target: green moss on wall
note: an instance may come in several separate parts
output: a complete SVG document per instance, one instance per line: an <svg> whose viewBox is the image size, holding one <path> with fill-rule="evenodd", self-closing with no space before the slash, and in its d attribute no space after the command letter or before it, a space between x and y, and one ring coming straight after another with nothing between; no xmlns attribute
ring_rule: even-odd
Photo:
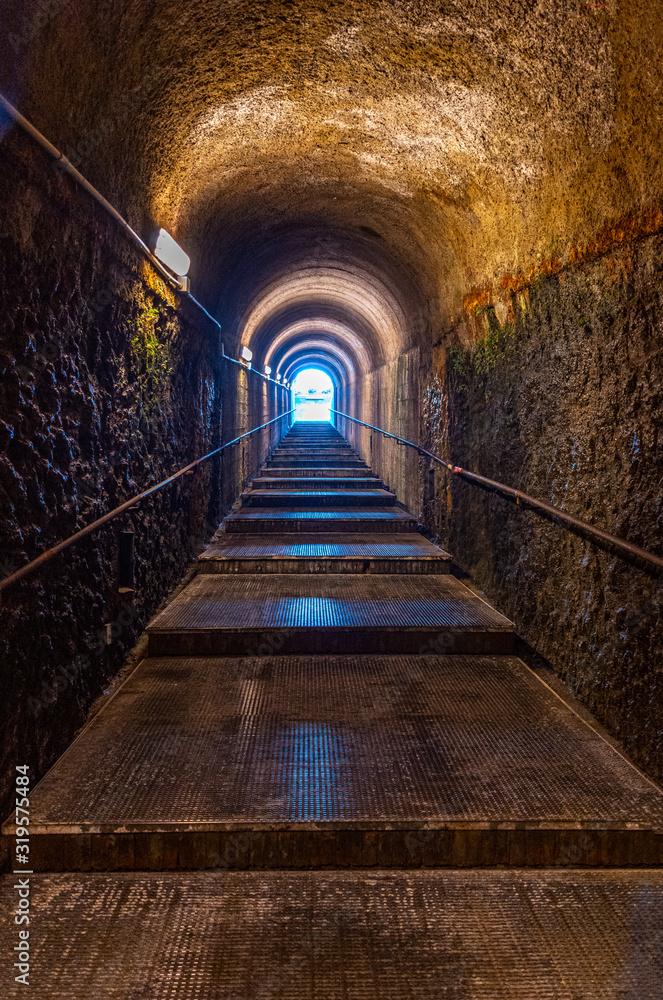
<svg viewBox="0 0 663 1000"><path fill-rule="evenodd" d="M165 338L160 326L160 311L150 306L141 311L134 323L134 328L130 340L133 372L142 415L148 420L170 407L171 395L170 386L174 365L171 345Z"/></svg>

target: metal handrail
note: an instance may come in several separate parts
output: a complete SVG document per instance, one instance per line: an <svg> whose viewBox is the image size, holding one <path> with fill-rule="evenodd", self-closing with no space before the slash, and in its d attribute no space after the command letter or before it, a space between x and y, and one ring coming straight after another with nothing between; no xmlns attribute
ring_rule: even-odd
<svg viewBox="0 0 663 1000"><path fill-rule="evenodd" d="M253 434L288 416L294 412L294 407L282 414L226 443L190 464L165 480L134 497L64 540L20 568L0 582L0 594L14 584L39 568L78 541L133 507L146 498L187 474L191 473L196 467Z"/></svg>
<svg viewBox="0 0 663 1000"><path fill-rule="evenodd" d="M26 118L18 110L4 95L0 93L0 106L68 173L117 221L133 242L165 280L179 291L183 291L181 282L169 272L122 216L53 144ZM191 296L192 300L207 316L215 325L219 326L218 322Z"/></svg>
<svg viewBox="0 0 663 1000"><path fill-rule="evenodd" d="M567 513L554 505L533 497L523 492L496 481L461 468L440 458L419 445L332 408L332 412L394 440L399 444L416 449L419 455L427 457L445 467L449 472L483 488L514 500L519 506L523 505L537 513L587 536L596 543L606 545L631 562L637 562L655 570L657 575L663 575L663 559L644 549L609 533Z"/></svg>

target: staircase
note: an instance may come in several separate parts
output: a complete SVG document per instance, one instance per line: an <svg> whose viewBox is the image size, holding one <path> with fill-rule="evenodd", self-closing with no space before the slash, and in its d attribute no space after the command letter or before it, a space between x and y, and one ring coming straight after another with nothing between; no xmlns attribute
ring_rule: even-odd
<svg viewBox="0 0 663 1000"><path fill-rule="evenodd" d="M148 656L33 791L30 803L34 910L32 997L106 1000L110 998L302 998L366 1000L662 998L663 959L651 936L663 923L663 793L514 655L514 625L450 573L451 556L421 536L419 525L330 424L294 424L201 558L195 579L150 623ZM10 906L12 881L5 880L4 900ZM10 984L9 997L24 995Z"/></svg>

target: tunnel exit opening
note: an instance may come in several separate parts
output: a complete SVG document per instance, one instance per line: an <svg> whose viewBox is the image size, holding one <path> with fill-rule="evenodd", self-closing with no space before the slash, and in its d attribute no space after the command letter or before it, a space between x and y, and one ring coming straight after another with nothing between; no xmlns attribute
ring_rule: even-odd
<svg viewBox="0 0 663 1000"><path fill-rule="evenodd" d="M331 422L331 410L334 398L334 385L329 375L320 369L311 367L303 370L296 376L293 383L294 407L295 407L294 420L301 422Z"/></svg>

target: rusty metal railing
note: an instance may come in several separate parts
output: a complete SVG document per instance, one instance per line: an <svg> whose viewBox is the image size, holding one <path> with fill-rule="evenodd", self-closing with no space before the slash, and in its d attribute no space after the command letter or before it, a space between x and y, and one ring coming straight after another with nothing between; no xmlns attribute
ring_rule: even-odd
<svg viewBox="0 0 663 1000"><path fill-rule="evenodd" d="M559 507L533 497L528 494L496 481L469 471L444 460L418 445L405 439L332 408L333 413L378 433L385 437L396 440L398 444L416 449L418 454L440 464L449 472L488 491L496 493L532 510L541 516L554 521L567 529L583 536L601 547L608 548L626 560L640 566L653 570L657 576L663 576L663 559L644 549L609 533L567 513Z"/></svg>
<svg viewBox="0 0 663 1000"><path fill-rule="evenodd" d="M238 443L293 413L295 409L291 409L224 444L218 448L199 458L163 481L144 491L75 533L67 539L59 543L15 571L0 581L0 595L11 586L43 566L74 544L127 511L145 499L184 476L192 473L200 465Z"/></svg>

